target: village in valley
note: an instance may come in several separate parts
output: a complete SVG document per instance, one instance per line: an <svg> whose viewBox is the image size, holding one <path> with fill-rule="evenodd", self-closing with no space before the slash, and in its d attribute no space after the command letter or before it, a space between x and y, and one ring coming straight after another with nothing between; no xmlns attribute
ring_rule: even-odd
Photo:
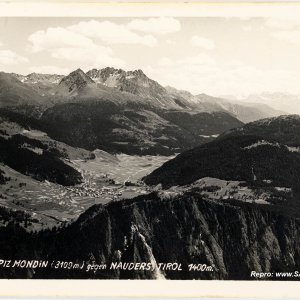
<svg viewBox="0 0 300 300"><path fill-rule="evenodd" d="M39 230L45 228L59 227L75 219L83 212L91 206L95 204L105 204L111 201L119 201L124 199L128 199L151 192L151 188L144 184L140 179L149 173L170 158L161 156L146 156L140 157L123 154L117 155L112 155L100 150L96 150L94 159L67 159L67 163L71 165L80 172L83 179L82 183L72 186L65 186L45 180L43 181L38 181L21 174L6 166L2 165L0 167L10 179L3 187L0 199L0 206L15 211L25 211L31 221L24 220L24 224L30 224L29 229Z"/></svg>

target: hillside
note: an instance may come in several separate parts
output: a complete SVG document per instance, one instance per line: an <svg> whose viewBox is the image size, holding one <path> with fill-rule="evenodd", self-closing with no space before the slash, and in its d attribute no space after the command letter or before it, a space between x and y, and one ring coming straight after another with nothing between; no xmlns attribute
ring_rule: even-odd
<svg viewBox="0 0 300 300"><path fill-rule="evenodd" d="M269 117L278 116L285 113L271 107L272 103L268 105L255 102L255 103L240 102L235 99L229 99L218 97L214 97L207 95L203 93L202 94L194 95L186 91L178 90L171 87L167 87L167 89L170 94L179 96L185 99L190 102L194 103L196 109L203 111L210 112L218 112L223 111L231 114L241 121L246 123Z"/></svg>
<svg viewBox="0 0 300 300"><path fill-rule="evenodd" d="M276 117L280 115L285 114L285 112L278 110L273 109L272 107L265 104L255 103L242 103L226 101L221 101L221 105L226 111L230 112L240 120L244 122L245 123L256 121L260 119L271 117Z"/></svg>
<svg viewBox="0 0 300 300"><path fill-rule="evenodd" d="M47 95L47 96L51 96L53 92L53 91L60 81L64 76L62 75L53 74L49 74L31 73L27 75L23 75L12 73L10 74L13 76L23 83L32 88L41 96L43 97Z"/></svg>
<svg viewBox="0 0 300 300"><path fill-rule="evenodd" d="M12 75L4 72L0 72L0 107L9 106L14 106L27 104L28 105L36 105L34 106L40 105L43 101L42 97L31 87L23 83Z"/></svg>
<svg viewBox="0 0 300 300"><path fill-rule="evenodd" d="M40 120L44 126L43 130L48 133L51 137L64 142L73 146L77 146L92 150L96 148L111 152L121 152L129 154L157 154L168 155L180 152L184 149L188 149L199 144L206 142L209 138L212 139L227 129L243 125L239 121L226 113L220 114L214 114L202 113L194 114L182 111L170 112L131 105L123 106L115 105L108 101L103 101L92 103L78 103L58 105L45 111Z"/></svg>
<svg viewBox="0 0 300 300"><path fill-rule="evenodd" d="M189 184L203 177L212 177L227 180L245 181L249 184L258 184L265 185L265 181L268 181L270 185L284 187L296 187L300 185L300 153L291 150L286 146L270 140L264 140L262 137L245 135L246 136L232 136L215 140L211 142L179 154L176 158L167 162L162 166L143 179L147 184L154 185L160 184L164 187Z"/></svg>
<svg viewBox="0 0 300 300"><path fill-rule="evenodd" d="M4 137L0 137L0 162L1 162L18 171L23 174L31 176L38 180L46 180L64 185L72 185L81 183L81 174L58 158L61 153L53 151L56 149L48 149L45 145L40 142L21 135L15 135L9 138Z"/></svg>
<svg viewBox="0 0 300 300"><path fill-rule="evenodd" d="M175 124L180 127L193 133L197 137L204 138L207 142L219 136L224 130L224 129L229 127L238 128L244 124L238 120L233 116L225 112L221 111L208 113L209 112L199 112L195 111L194 113L177 111L165 111L160 115L170 122Z"/></svg>
<svg viewBox="0 0 300 300"><path fill-rule="evenodd" d="M264 119L249 123L240 128L233 129L229 131L224 133L220 138L229 136L244 135L256 135L266 139L274 140L286 145L294 147L300 147L300 115L282 115L282 116Z"/></svg>

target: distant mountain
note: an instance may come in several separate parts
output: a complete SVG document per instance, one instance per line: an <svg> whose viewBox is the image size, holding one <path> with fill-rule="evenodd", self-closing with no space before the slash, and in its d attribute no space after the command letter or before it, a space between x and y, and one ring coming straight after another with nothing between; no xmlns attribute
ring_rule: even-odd
<svg viewBox="0 0 300 300"><path fill-rule="evenodd" d="M132 93L122 91L115 87L109 86L103 83L96 82L80 69L72 72L61 80L57 87L53 91L53 97L57 103L66 103L71 102L82 103L109 102L113 105L122 106L128 106L132 105L145 107L145 106L158 109L170 109L173 105L172 101L166 101L166 106L152 98L146 97Z"/></svg>
<svg viewBox="0 0 300 300"><path fill-rule="evenodd" d="M155 106L159 106L163 108L182 109L182 108L186 109L194 107L191 103L182 97L178 96L170 95L166 89L157 82L149 78L144 74L142 70L136 70L127 72L121 69L116 69L108 67L103 69L93 69L87 72L87 75L91 78L96 82L102 84L106 86L115 88L123 92L129 93L145 98L154 100Z"/></svg>
<svg viewBox="0 0 300 300"><path fill-rule="evenodd" d="M193 103L196 108L197 109L204 112L208 112L210 113L212 112L227 111L218 103L217 98L209 96L205 94L198 95L194 95L187 91L182 90L178 90L172 87L168 86L166 88L169 93L175 97L181 97L192 103Z"/></svg>
<svg viewBox="0 0 300 300"><path fill-rule="evenodd" d="M268 181L272 186L295 187L300 186L300 152L294 151L290 149L286 146L274 141L264 139L258 136L242 135L236 135L213 141L182 153L175 158L167 162L163 165L144 178L145 183L152 185L162 184L163 187L167 187L190 184L204 177L212 177L227 180L245 181L251 184L260 184L265 185L264 181Z"/></svg>
<svg viewBox="0 0 300 300"><path fill-rule="evenodd" d="M147 153L174 154L212 140L225 131L235 128L241 127L242 123L237 120L247 122L272 116L277 116L282 112L260 103L243 103L210 96L205 94L193 95L186 91L181 91L171 87L164 87L144 74L142 70L128 71L111 68L89 70L86 74L79 68L66 76L56 75L46 75L33 73L26 76L1 73L2 85L0 96L2 106L11 105L18 106L17 111L31 115L29 108L22 109L17 105L22 104L32 107L40 125L40 129L44 130L54 138L75 146L84 147L91 150L103 147L108 151L140 154ZM263 123L251 123L243 128L245 134L256 135L277 140L284 144L287 140L289 145L298 145L297 131L298 127L294 123L288 130L285 124L281 126L275 118L271 125L266 132ZM240 131L236 129L229 133L233 134ZM39 110L35 108L38 104Z"/></svg>
<svg viewBox="0 0 300 300"><path fill-rule="evenodd" d="M224 100L224 101L220 102L220 104L226 111L230 112L237 117L237 118L245 123L253 122L254 121L265 118L277 116L284 114L285 114L285 112L273 109L272 107L265 104L255 103L237 103Z"/></svg>
<svg viewBox="0 0 300 300"><path fill-rule="evenodd" d="M2 110L2 113L12 121L22 121L24 125L42 130L55 139L76 147L82 147L90 150L101 149L111 152L123 152L129 154L160 154L169 155L180 152L213 139L226 130L243 125L240 121L226 111L207 112L193 102L178 95L171 94L163 87L156 82L150 79L140 70L126 72L120 69L107 68L100 70L95 69L86 73L79 69L62 78L57 85L58 77L41 76L40 74L30 75L25 78L19 77L24 83L15 78L18 83L35 92L36 82L47 82L49 89L46 96L39 95L43 105L37 113L35 106ZM34 112L30 112L30 107Z"/></svg>
<svg viewBox="0 0 300 300"><path fill-rule="evenodd" d="M155 81L150 79L144 74L142 70L136 70L127 72L121 69L116 69L108 67L103 69L93 69L87 72L87 75L95 81L95 82L103 84L110 87L114 87L120 89L118 90L124 91L144 97L161 98L167 94L165 89Z"/></svg>
<svg viewBox="0 0 300 300"><path fill-rule="evenodd" d="M16 78L37 92L40 96L50 98L43 101L47 105L52 105L56 103L61 103L79 101L91 101L108 100L119 104L126 102L138 103L142 105L147 105L161 109L174 110L188 110L200 112L226 112L234 116L243 122L249 122L268 117L277 116L283 114L284 112L276 110L265 104L246 102L239 102L235 99L229 100L210 96L205 94L193 95L189 92L180 90L170 87L164 87L157 82L147 77L142 70L126 71L124 70L107 67L103 69L92 69L86 73L79 69L71 72L68 76L32 73L26 76L15 74L11 74Z"/></svg>
<svg viewBox="0 0 300 300"><path fill-rule="evenodd" d="M209 112L224 111L230 113L236 117L243 122L246 123L258 120L263 118L277 116L284 114L284 112L274 109L267 105L266 104L254 103L239 102L235 99L228 100L224 98L213 97L205 94L193 95L187 91L177 90L171 87L167 87L167 90L173 95L178 95L194 103L199 110Z"/></svg>
<svg viewBox="0 0 300 300"><path fill-rule="evenodd" d="M77 93L84 88L90 84L95 84L95 82L86 74L80 69L77 69L61 79L59 83L59 87L66 90L67 92L68 93L73 95Z"/></svg>
<svg viewBox="0 0 300 300"><path fill-rule="evenodd" d="M257 94L251 94L245 97L241 98L237 98L233 96L224 96L231 100L236 101L252 103L255 105L258 104L264 104L269 106L277 110L286 112L287 113L293 114L295 113L300 114L300 95L287 93L275 92L274 93L268 92L263 92L265 93Z"/></svg>
<svg viewBox="0 0 300 300"><path fill-rule="evenodd" d="M232 116L226 113L194 113L183 111L173 111L162 110L132 103L125 106L118 105L110 101L106 101L102 100L101 102L93 102L67 103L55 106L46 110L40 118L42 125L41 129L48 133L53 138L65 142L70 145L91 150L97 149L102 149L109 152L123 152L129 154L159 154L168 155L180 152L213 139L225 130L242 125L242 123Z"/></svg>
<svg viewBox="0 0 300 300"><path fill-rule="evenodd" d="M229 131L224 133L220 138L229 136L246 135L256 135L266 139L274 140L289 146L300 147L300 115L284 115L278 117L268 118L260 120L246 124L242 127L233 129Z"/></svg>
<svg viewBox="0 0 300 300"><path fill-rule="evenodd" d="M11 75L12 75L21 81L21 82L31 84L45 83L52 84L58 84L64 76L64 75L51 74L31 73L27 75L22 75L14 73L11 73Z"/></svg>
<svg viewBox="0 0 300 300"><path fill-rule="evenodd" d="M224 130L224 128L230 127L237 128L243 125L243 123L229 113L221 111L213 112L198 112L196 111L192 113L191 112L177 111L164 111L159 114L164 118L170 122L193 133L196 137L200 137L205 138L207 142L219 136Z"/></svg>
<svg viewBox="0 0 300 300"><path fill-rule="evenodd" d="M0 72L0 107L8 106L31 105L39 105L43 102L40 95L31 87L23 83L14 76L8 73Z"/></svg>
<svg viewBox="0 0 300 300"><path fill-rule="evenodd" d="M23 75L12 73L10 74L19 80L30 88L34 89L41 97L45 97L47 99L43 99L42 103L47 105L53 101L48 97L53 97L54 93L54 91L60 81L64 76L63 75L51 74L46 74L32 73L27 75Z"/></svg>

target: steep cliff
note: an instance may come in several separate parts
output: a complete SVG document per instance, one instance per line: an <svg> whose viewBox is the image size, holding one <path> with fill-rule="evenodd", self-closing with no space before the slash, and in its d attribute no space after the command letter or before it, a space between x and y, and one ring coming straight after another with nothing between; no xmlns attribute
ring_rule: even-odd
<svg viewBox="0 0 300 300"><path fill-rule="evenodd" d="M44 232L31 236L24 236L25 233L14 229L13 234L9 233L9 227L0 230L0 256L4 259L9 257L13 258L34 259L69 261L80 264L84 261L91 264L106 264L107 268L95 272L84 269L61 269L49 268L32 270L28 269L1 269L0 277L25 278L76 278L123 279L127 278L144 279L155 279L159 278L174 279L255 279L250 276L251 271L262 272L291 271L299 269L300 265L299 235L300 237L299 221L270 210L270 205L256 205L234 202L214 201L204 199L191 190L181 194L154 193L131 200L112 203L105 206L94 206L80 216L78 220L68 227L57 232ZM124 270L124 263L152 263L153 269L132 271ZM158 270L159 263L180 263L182 270ZM213 268L203 271L188 271L188 264L204 264ZM123 269L109 269L112 263L123 262ZM18 247L14 244L17 239Z"/></svg>

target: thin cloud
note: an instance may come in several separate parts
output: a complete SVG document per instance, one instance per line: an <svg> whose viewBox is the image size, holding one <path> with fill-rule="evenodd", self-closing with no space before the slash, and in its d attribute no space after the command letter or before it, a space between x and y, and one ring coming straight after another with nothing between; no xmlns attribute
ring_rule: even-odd
<svg viewBox="0 0 300 300"><path fill-rule="evenodd" d="M190 91L195 94L204 93L216 96L229 94L244 95L255 92L259 93L265 91L275 92L280 91L290 91L298 94L300 90L298 83L300 80L300 74L292 71L277 69L266 70L251 66L239 61L234 60L217 64L214 59L209 56L201 54L197 56L187 57L176 60L172 60L168 58L164 58L158 61L156 65L152 66L148 66L145 70L148 75L164 85L172 86L176 88Z"/></svg>
<svg viewBox="0 0 300 300"><path fill-rule="evenodd" d="M81 22L75 25L68 27L68 30L99 41L104 42L108 44L138 44L151 47L155 46L157 44L157 40L151 35L140 35L134 32L126 25L121 25L108 21L98 22L100 21L90 20L92 21Z"/></svg>
<svg viewBox="0 0 300 300"><path fill-rule="evenodd" d="M166 42L168 45L174 45L177 43L173 40L167 39Z"/></svg>
<svg viewBox="0 0 300 300"><path fill-rule="evenodd" d="M74 62L74 68L79 67L86 68L90 66L97 67L111 66L116 67L124 67L126 63L122 60L113 56L113 53L111 49L106 47L102 47L96 45L92 47L82 48L68 47L70 48L57 48L52 51L52 57L63 60L66 60Z"/></svg>
<svg viewBox="0 0 300 300"><path fill-rule="evenodd" d="M249 32L253 31L253 26L251 25L246 25L242 26L242 28L245 32Z"/></svg>
<svg viewBox="0 0 300 300"><path fill-rule="evenodd" d="M62 27L58 27L52 28L51 27L46 30L43 30L35 32L28 37L28 41L31 43L30 50L33 52L39 52L45 50L49 50L58 48L63 47L86 47L91 46L94 44L92 40L80 34L75 33Z"/></svg>
<svg viewBox="0 0 300 300"><path fill-rule="evenodd" d="M158 34L162 35L176 32L180 31L181 27L181 25L180 21L172 17L162 17L160 18L150 18L146 20L142 19L135 19L128 23L127 28L132 30L149 33Z"/></svg>
<svg viewBox="0 0 300 300"><path fill-rule="evenodd" d="M57 27L53 28L49 28L43 31L38 31L32 34L27 38L30 43L28 50L34 53L41 52L47 52L51 57L65 61L74 62L74 68L80 67L84 68L91 65L99 67L110 65L116 67L122 67L125 65L124 61L118 58L114 57L114 53L110 47L96 44L92 39L81 34L61 27Z"/></svg>
<svg viewBox="0 0 300 300"><path fill-rule="evenodd" d="M271 28L271 29L284 30L291 30L300 27L300 20L298 19L293 19L275 18L267 18L265 22L265 26Z"/></svg>
<svg viewBox="0 0 300 300"><path fill-rule="evenodd" d="M271 35L272 36L277 39L281 41L283 41L294 44L300 45L300 30L294 30L292 31L280 31L272 32Z"/></svg>
<svg viewBox="0 0 300 300"><path fill-rule="evenodd" d="M211 50L215 48L215 44L213 40L203 37L196 35L194 35L191 39L190 41L193 46L194 46L208 50Z"/></svg>
<svg viewBox="0 0 300 300"><path fill-rule="evenodd" d="M25 63L28 63L29 61L27 58L20 55L10 50L0 50L0 64L7 65L13 65Z"/></svg>

